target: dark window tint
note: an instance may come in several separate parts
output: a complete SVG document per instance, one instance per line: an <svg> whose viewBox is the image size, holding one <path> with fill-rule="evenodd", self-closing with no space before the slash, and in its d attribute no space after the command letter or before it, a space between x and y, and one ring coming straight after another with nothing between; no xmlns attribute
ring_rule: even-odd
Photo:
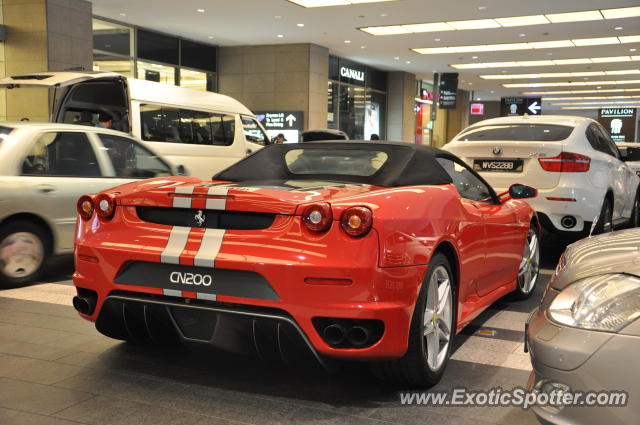
<svg viewBox="0 0 640 425"><path fill-rule="evenodd" d="M137 41L138 57L149 60L162 62L177 65L179 64L179 40L176 38L160 34L139 29Z"/></svg>
<svg viewBox="0 0 640 425"><path fill-rule="evenodd" d="M245 139L250 142L256 143L262 145L269 145L269 138L258 124L257 121L252 118L242 117L242 122Z"/></svg>
<svg viewBox="0 0 640 425"><path fill-rule="evenodd" d="M235 116L191 110L170 108L155 105L141 105L142 140L153 141L209 145L231 145L234 139L235 131Z"/></svg>
<svg viewBox="0 0 640 425"><path fill-rule="evenodd" d="M319 174L361 176L370 176L376 173L386 162L388 158L388 153L381 151L345 149L295 149L288 151L285 155L285 162L290 172L294 174L310 175Z"/></svg>
<svg viewBox="0 0 640 425"><path fill-rule="evenodd" d="M537 124L490 124L468 128L456 140L463 141L561 141L566 139L571 133L574 127L561 125Z"/></svg>
<svg viewBox="0 0 640 425"><path fill-rule="evenodd" d="M170 167L158 157L135 141L129 138L105 134L98 134L113 166L116 177L133 178L150 178L171 175Z"/></svg>
<svg viewBox="0 0 640 425"><path fill-rule="evenodd" d="M462 198L480 202L493 202L491 191L486 184L481 181L473 172L465 166L446 158L437 158L437 160L447 173L452 179L454 185Z"/></svg>
<svg viewBox="0 0 640 425"><path fill-rule="evenodd" d="M72 176L100 176L100 171L94 151L85 133L75 132L51 132L42 134L37 140L23 162L22 175Z"/></svg>
<svg viewBox="0 0 640 425"><path fill-rule="evenodd" d="M122 28L114 28L110 29L93 30L93 48L99 50L130 56L130 29Z"/></svg>
<svg viewBox="0 0 640 425"><path fill-rule="evenodd" d="M611 138L610 134L604 127L599 124L594 124L601 137L602 143L607 153L619 159L621 156L618 148Z"/></svg>
<svg viewBox="0 0 640 425"><path fill-rule="evenodd" d="M216 48L212 46L185 40L182 40L180 49L181 55L181 66L205 70L216 72Z"/></svg>
<svg viewBox="0 0 640 425"><path fill-rule="evenodd" d="M603 130L595 123L589 125L586 131L586 137L593 149L611 156L618 158L621 157L618 150L611 140L609 135Z"/></svg>

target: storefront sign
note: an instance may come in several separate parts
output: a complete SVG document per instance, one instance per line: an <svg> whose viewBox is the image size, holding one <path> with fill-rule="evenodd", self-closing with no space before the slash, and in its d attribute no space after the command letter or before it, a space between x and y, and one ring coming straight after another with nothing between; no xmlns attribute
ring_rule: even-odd
<svg viewBox="0 0 640 425"><path fill-rule="evenodd" d="M359 81L364 82L365 80L365 72L363 71L358 70L346 67L341 67L340 70L341 77L342 77Z"/></svg>
<svg viewBox="0 0 640 425"><path fill-rule="evenodd" d="M441 73L440 77L438 95L438 99L439 109L456 109L457 103L458 74L459 73Z"/></svg>
<svg viewBox="0 0 640 425"><path fill-rule="evenodd" d="M604 126L609 132L613 141L619 143L635 141L635 137L637 109L633 108L603 108L599 110L598 118L598 122Z"/></svg>
<svg viewBox="0 0 640 425"><path fill-rule="evenodd" d="M501 116L535 115L542 115L542 99L539 97L509 97L507 98L501 98Z"/></svg>
<svg viewBox="0 0 640 425"><path fill-rule="evenodd" d="M473 115L484 115L484 104L480 103L474 103L470 105L470 114Z"/></svg>
<svg viewBox="0 0 640 425"><path fill-rule="evenodd" d="M255 113L258 119L266 129L269 137L272 139L281 133L284 135L288 142L298 142L300 133L304 126L304 112L300 111L281 111L279 112L264 111Z"/></svg>

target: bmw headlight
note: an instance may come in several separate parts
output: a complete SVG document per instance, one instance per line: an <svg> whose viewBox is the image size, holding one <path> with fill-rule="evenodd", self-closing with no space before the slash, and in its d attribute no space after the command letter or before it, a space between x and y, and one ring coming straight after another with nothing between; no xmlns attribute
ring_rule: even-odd
<svg viewBox="0 0 640 425"><path fill-rule="evenodd" d="M551 319L561 324L578 328L617 332L640 316L640 279L633 276L621 274L605 274L580 280L567 287L559 293L551 303L548 309L548 313Z"/></svg>

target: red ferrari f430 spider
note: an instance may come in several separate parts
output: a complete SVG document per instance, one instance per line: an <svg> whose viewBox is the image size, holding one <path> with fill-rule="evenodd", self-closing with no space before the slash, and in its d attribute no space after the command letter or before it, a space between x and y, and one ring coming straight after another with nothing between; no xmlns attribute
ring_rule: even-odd
<svg viewBox="0 0 640 425"><path fill-rule="evenodd" d="M434 148L400 143L317 142L268 146L223 171L207 182L187 177L159 178L128 184L79 199L74 281L78 291L73 304L84 318L95 322L97 330L112 338L147 342L198 341L237 352L250 350L264 358L294 358L304 351L321 362L330 357L369 361L378 377L427 387L438 382L450 357L453 336L498 298L510 293L522 299L531 295L538 276L539 226L535 213L522 198L536 197L536 189L514 184L507 193L497 194L481 177L452 154Z"/></svg>

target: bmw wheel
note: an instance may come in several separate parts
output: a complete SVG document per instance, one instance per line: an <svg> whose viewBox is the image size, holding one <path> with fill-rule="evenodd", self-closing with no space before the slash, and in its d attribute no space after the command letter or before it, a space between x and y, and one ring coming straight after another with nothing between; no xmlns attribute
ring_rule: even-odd
<svg viewBox="0 0 640 425"><path fill-rule="evenodd" d="M38 278L42 272L51 244L48 234L38 225L32 222L19 220L7 223L0 227L0 288L12 287L26 284L32 282Z"/></svg>
<svg viewBox="0 0 640 425"><path fill-rule="evenodd" d="M636 195L634 202L631 216L630 221L629 223L630 227L640 227L640 189Z"/></svg>
<svg viewBox="0 0 640 425"><path fill-rule="evenodd" d="M609 198L605 198L595 229L594 233L599 234L611 232L614 230L613 225L613 207L612 202Z"/></svg>
<svg viewBox="0 0 640 425"><path fill-rule="evenodd" d="M525 299L531 296L535 288L539 272L539 260L540 256L539 237L536 228L532 225L528 231L527 237L524 248L522 257L517 276L517 285L513 295L518 299Z"/></svg>
<svg viewBox="0 0 640 425"><path fill-rule="evenodd" d="M438 383L442 377L452 349L452 340L455 333L455 311L454 282L448 260L442 253L436 253L429 264L429 271L419 293L412 318L407 351L404 357L397 360L385 362L372 363L372 369L375 375L382 379L415 386L430 387Z"/></svg>

